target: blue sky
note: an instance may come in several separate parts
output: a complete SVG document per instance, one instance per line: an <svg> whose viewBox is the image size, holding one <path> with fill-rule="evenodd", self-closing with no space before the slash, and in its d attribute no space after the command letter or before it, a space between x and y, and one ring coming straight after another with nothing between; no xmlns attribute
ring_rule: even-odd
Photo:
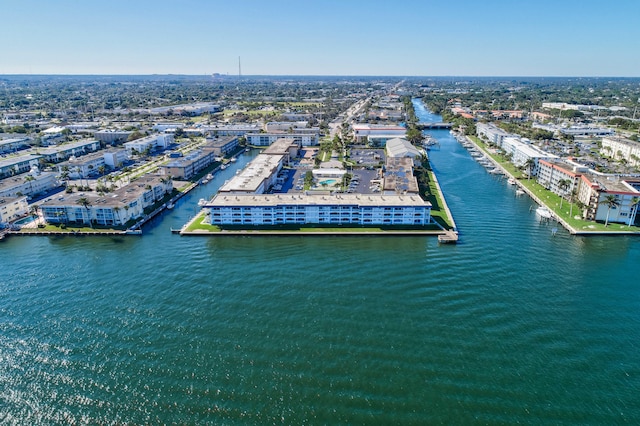
<svg viewBox="0 0 640 426"><path fill-rule="evenodd" d="M306 75L527 76L640 76L640 0L618 0L611 2L588 0L460 0L456 1L408 0L404 1L318 0L171 0L4 0L0 9L3 18L0 27L0 74L185 74L238 73L238 57L242 57L242 74Z"/></svg>

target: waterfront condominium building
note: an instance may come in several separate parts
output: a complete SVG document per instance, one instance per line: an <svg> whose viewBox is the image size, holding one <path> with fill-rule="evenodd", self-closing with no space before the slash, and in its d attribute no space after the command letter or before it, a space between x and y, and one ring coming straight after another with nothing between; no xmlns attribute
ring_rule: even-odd
<svg viewBox="0 0 640 426"><path fill-rule="evenodd" d="M183 157L179 157L160 167L160 170L163 175L170 176L181 179L190 179L199 172L215 162L215 154L213 148L210 146L206 146L199 149L195 150Z"/></svg>
<svg viewBox="0 0 640 426"><path fill-rule="evenodd" d="M171 179L166 179L161 176L142 176L129 184L105 195L100 195L94 192L82 193L62 194L46 199L41 205L40 209L43 219L49 223L81 223L86 225L93 223L104 226L123 225L128 221L143 216L145 208L150 207L156 202L160 200L173 189Z"/></svg>
<svg viewBox="0 0 640 426"><path fill-rule="evenodd" d="M476 132L477 136L486 140L498 146L502 146L503 139L512 135L492 124L484 123L476 123Z"/></svg>
<svg viewBox="0 0 640 426"><path fill-rule="evenodd" d="M286 159L285 155L279 155L259 154L238 174L228 181L219 189L219 193L240 194L261 194L265 192L276 183L277 175L285 163Z"/></svg>
<svg viewBox="0 0 640 426"><path fill-rule="evenodd" d="M532 175L536 175L539 161L545 159L550 160L559 158L556 155L546 152L535 146L524 141L518 137L510 136L502 139L502 144L500 146L506 154L511 156L511 162L518 167L524 167L526 163L530 160L534 161L535 165L532 172Z"/></svg>
<svg viewBox="0 0 640 426"><path fill-rule="evenodd" d="M585 207L582 211L582 217L587 220L603 221L615 222L629 224L638 224L639 219L636 214L635 199L640 198L640 179L625 179L615 176L597 175L589 171L587 167L574 165L558 160L540 160L537 181L546 188L568 200L573 199L580 202ZM609 208L605 201L608 196L614 196L617 206Z"/></svg>
<svg viewBox="0 0 640 426"><path fill-rule="evenodd" d="M0 196L0 225L4 225L25 216L28 212L28 204L26 196L12 197L4 197Z"/></svg>
<svg viewBox="0 0 640 426"><path fill-rule="evenodd" d="M209 137L206 139L207 145L211 147L215 156L223 156L232 153L236 150L239 144L239 140L237 136L220 136L216 137Z"/></svg>
<svg viewBox="0 0 640 426"><path fill-rule="evenodd" d="M206 220L213 225L279 225L298 224L373 225L425 225L431 222L430 211L432 206L417 195L384 195L338 194L329 195L315 194L233 194L220 193L204 206L206 213Z"/></svg>

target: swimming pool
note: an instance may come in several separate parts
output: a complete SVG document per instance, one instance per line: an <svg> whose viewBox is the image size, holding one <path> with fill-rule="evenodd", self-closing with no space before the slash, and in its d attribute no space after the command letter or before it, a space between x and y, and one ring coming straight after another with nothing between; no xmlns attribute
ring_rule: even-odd
<svg viewBox="0 0 640 426"><path fill-rule="evenodd" d="M337 182L339 182L335 179L324 179L326 180L319 181L319 185L323 185L324 184L329 185L333 185Z"/></svg>
<svg viewBox="0 0 640 426"><path fill-rule="evenodd" d="M32 216L28 216L26 217L14 222L15 225L24 225L30 223L31 223L34 221L34 217Z"/></svg>

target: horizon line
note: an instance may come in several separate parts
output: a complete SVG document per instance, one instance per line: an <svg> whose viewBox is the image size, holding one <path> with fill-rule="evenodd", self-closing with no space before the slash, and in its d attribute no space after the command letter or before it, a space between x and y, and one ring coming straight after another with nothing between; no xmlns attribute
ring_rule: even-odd
<svg viewBox="0 0 640 426"><path fill-rule="evenodd" d="M160 73L142 74L114 74L92 73L81 74L47 73L1 73L0 77L33 76L59 76L78 77L87 76L120 77L137 76L141 77L146 76L164 76L169 77L173 76L196 77L225 77L238 80L255 77L374 77L397 78L640 78L640 75L635 76L615 75L506 75L481 75L461 74L457 75L453 74L429 75L385 75L363 74L243 74L240 78L238 75L217 73L205 74Z"/></svg>

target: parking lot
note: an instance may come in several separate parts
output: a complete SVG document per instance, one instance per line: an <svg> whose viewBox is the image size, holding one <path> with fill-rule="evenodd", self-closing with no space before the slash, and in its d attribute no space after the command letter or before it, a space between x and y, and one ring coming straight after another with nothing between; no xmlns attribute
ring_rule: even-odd
<svg viewBox="0 0 640 426"><path fill-rule="evenodd" d="M381 162L385 162L385 156L384 149L368 149L364 147L354 147L351 151L350 156L350 160L354 162L359 166L365 167L368 166L377 166Z"/></svg>

